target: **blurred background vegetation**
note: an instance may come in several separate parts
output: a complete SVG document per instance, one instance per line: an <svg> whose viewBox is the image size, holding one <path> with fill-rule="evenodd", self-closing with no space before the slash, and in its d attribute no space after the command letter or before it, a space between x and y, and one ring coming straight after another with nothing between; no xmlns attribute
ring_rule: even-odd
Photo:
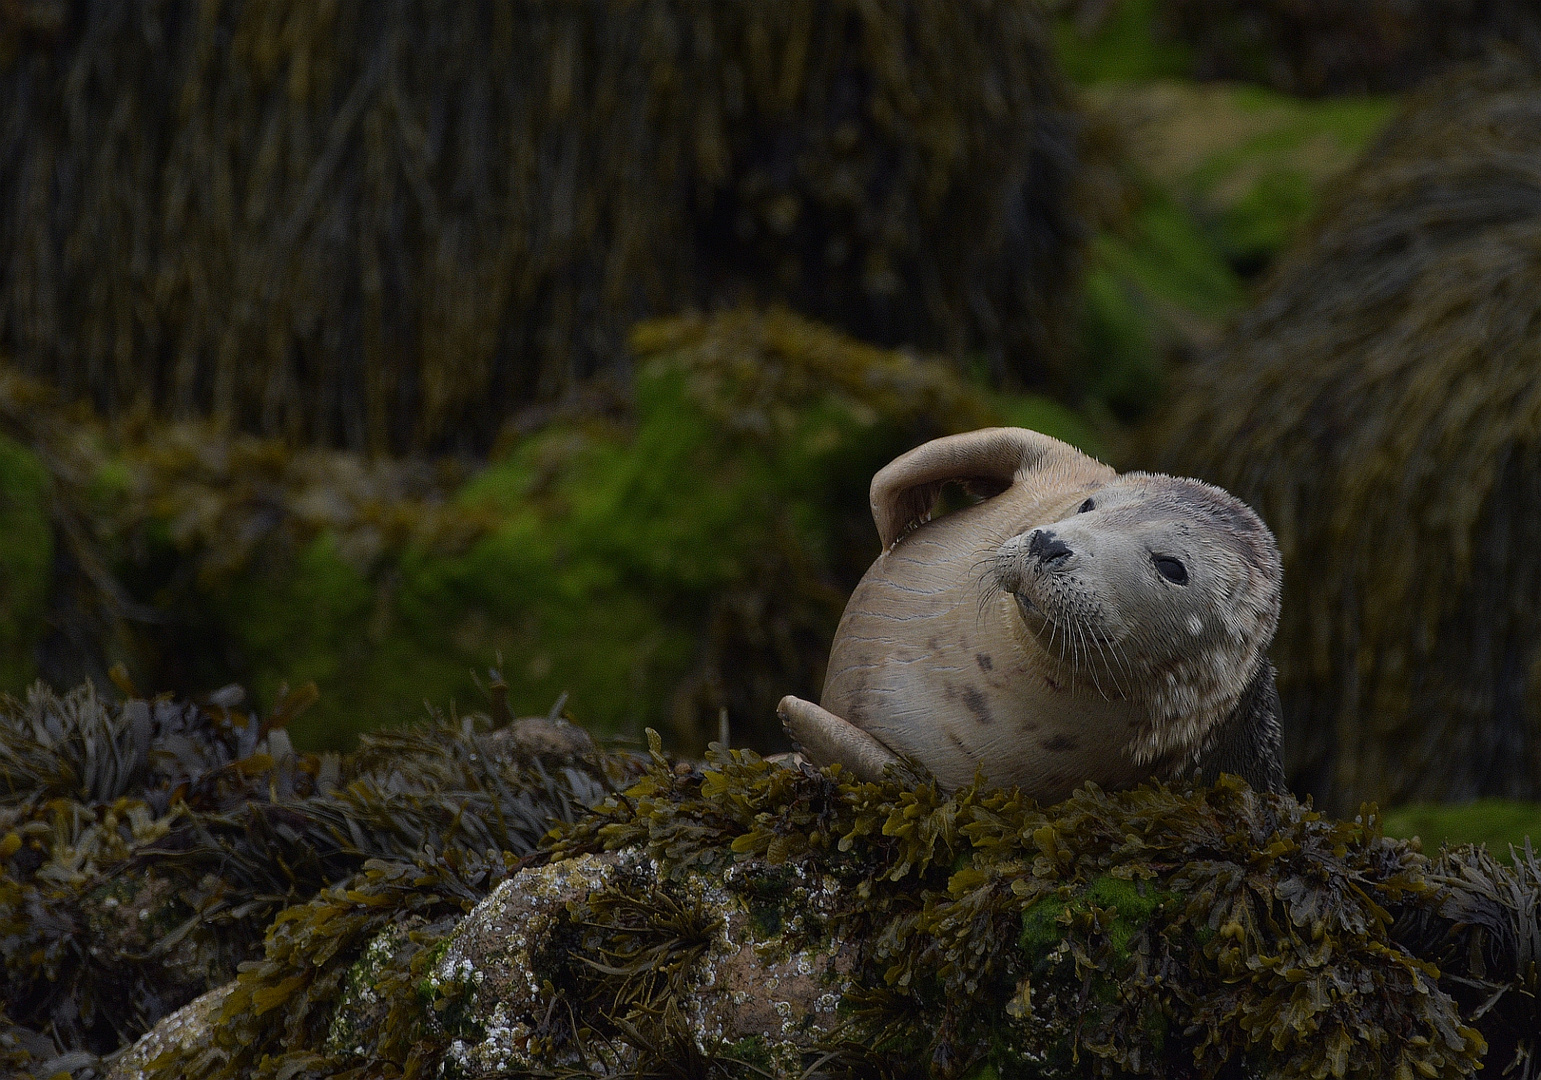
<svg viewBox="0 0 1541 1080"><path fill-rule="evenodd" d="M873 470L920 440L988 423L1019 423L1062 437L1124 468L1163 468L1220 482L1256 505L1281 537L1289 592L1277 646L1292 784L1342 814L1366 800L1411 807L1389 827L1462 840L1541 831L1541 572L1541 15L1524 0L939 0L424 4L354 0L10 0L0 12L0 686L128 682L149 693L247 685L262 709L312 679L322 695L293 731L302 747L347 747L364 731L503 692L517 714L564 710L599 733L632 738L650 724L686 753L715 738L724 709L735 744L780 748L773 704L785 692L814 697L844 598L877 551L864 493Z"/></svg>

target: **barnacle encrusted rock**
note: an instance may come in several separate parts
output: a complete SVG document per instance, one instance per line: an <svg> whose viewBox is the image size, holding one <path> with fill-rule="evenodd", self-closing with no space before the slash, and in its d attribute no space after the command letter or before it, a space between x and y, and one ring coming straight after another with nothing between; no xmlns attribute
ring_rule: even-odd
<svg viewBox="0 0 1541 1080"><path fill-rule="evenodd" d="M162 1057L189 1058L209 1051L212 1033L218 1022L226 1001L235 984L231 982L207 992L166 1017L117 1058L106 1075L108 1080L133 1080L144 1075L152 1062ZM214 1048L211 1063L222 1063L224 1055Z"/></svg>

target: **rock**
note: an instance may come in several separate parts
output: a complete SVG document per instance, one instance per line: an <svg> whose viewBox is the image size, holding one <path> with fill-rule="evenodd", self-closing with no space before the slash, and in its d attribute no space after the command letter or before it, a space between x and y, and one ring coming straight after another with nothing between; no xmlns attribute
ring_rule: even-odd
<svg viewBox="0 0 1541 1080"><path fill-rule="evenodd" d="M234 982L209 991L165 1018L118 1057L107 1074L107 1080L136 1080L145 1075L147 1067L158 1057L168 1053L180 1058L192 1058L201 1054L210 1055L207 1062L213 1065L224 1058L211 1036Z"/></svg>
<svg viewBox="0 0 1541 1080"><path fill-rule="evenodd" d="M800 1075L800 1054L837 1028L836 1011L849 984L853 953L820 933L837 886L816 872L793 872L776 900L754 906L753 870L734 864L719 876L693 872L670 878L648 855L634 851L577 857L522 872L502 885L455 929L427 981L433 995L456 1001L446 1063L467 1076L518 1069L553 1069L576 1066L602 1072L634 1064L636 1033L655 1026L661 1038L686 1034L700 1056L752 1056L778 1065L777 1075ZM570 1007L576 1001L589 1005L587 1014L575 1017ZM657 1016L650 1009L666 999L669 1007Z"/></svg>

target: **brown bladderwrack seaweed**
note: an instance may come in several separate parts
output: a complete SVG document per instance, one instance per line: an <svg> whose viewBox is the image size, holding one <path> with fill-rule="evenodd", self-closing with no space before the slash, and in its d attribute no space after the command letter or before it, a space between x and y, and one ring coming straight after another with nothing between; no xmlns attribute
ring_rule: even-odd
<svg viewBox="0 0 1541 1080"><path fill-rule="evenodd" d="M1541 574L1534 555L1541 533L1541 349L1535 327L1541 316L1541 74L1511 62L1449 79L1416 98L1347 182L1329 213L1286 260L1221 348L1181 377L1182 389L1162 428L1161 466L1221 483L1257 508L1279 538L1286 569L1284 614L1274 648L1286 724L1286 761L1294 787L1345 813L1360 801L1459 800L1486 794L1535 799L1541 786Z"/></svg>
<svg viewBox="0 0 1541 1080"><path fill-rule="evenodd" d="M844 783L838 773L788 770L741 751L718 757L703 771L665 762L655 749L655 766L636 784L553 837L548 862L533 861L452 933L448 906L423 913L415 949L397 933L317 959L331 925L357 926L410 896L377 874L286 913L270 932L267 961L244 971L199 1056L172 1049L150 1064L150 1076L498 1075L683 1077L926 1076L1466 1076L1483 1066L1530 1080L1537 1074L1533 949L1541 868L1529 852L1510 868L1471 851L1447 853L1432 865L1409 844L1382 838L1375 817L1334 822L1287 797L1260 795L1233 780L1191 792L1151 786L1114 794L1087 787L1066 803L1041 809L1008 792ZM801 954L798 970L823 972L810 988L721 996L720 927L735 918L765 964ZM784 994L792 997L757 1037L739 1038L734 1019ZM346 1016L364 1006L392 1020L370 1027L338 1022L324 1004L341 996ZM367 954L375 990L338 992ZM799 1018L796 1005L833 1008L829 1024Z"/></svg>
<svg viewBox="0 0 1541 1080"><path fill-rule="evenodd" d="M1081 229L1074 209L1075 123L1044 14L1032 0L699 4L660 0L453 6L271 0L258 3L78 3L52 34L3 36L0 225L6 267L0 275L0 344L31 372L115 415L144 404L179 418L207 416L265 435L363 450L485 450L514 409L563 396L594 371L624 367L623 334L637 318L732 302L783 302L867 340L984 356L997 379L1037 384L1056 375L1065 347Z"/></svg>
<svg viewBox="0 0 1541 1080"><path fill-rule="evenodd" d="M363 933L394 921L412 932L452 909L458 917L537 844L554 820L571 820L630 774L626 758L599 755L582 731L557 722L531 719L494 729L486 717L437 718L430 726L369 736L353 756L295 754L282 728L314 695L308 687L290 696L266 719L242 712L232 690L201 708L165 700L108 704L87 688L60 698L38 688L24 702L0 699L0 1001L6 1003L0 1050L35 1068L62 1053L88 1062L125 1044L168 1013L234 976L239 966L260 956L265 931L282 936L283 910L296 903L342 903L328 887L357 875L354 893L375 883L387 896L411 895L362 908ZM354 940L338 922L329 949L346 949ZM312 957L329 955L310 940L304 946Z"/></svg>

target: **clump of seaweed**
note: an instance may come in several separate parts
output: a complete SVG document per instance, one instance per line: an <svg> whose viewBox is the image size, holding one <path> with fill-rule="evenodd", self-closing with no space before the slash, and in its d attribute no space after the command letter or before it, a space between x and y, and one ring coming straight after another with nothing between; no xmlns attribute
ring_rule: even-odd
<svg viewBox="0 0 1541 1080"><path fill-rule="evenodd" d="M1 344L28 371L114 415L143 407L181 418L205 416L266 436L372 451L485 451L518 408L560 399L597 371L624 371L624 333L639 318L741 302L781 302L875 342L982 356L996 379L1037 385L1060 374L1079 242L1074 110L1055 66L1047 19L1032 0L680 5L664 0L456 7L281 0L275 3L82 3L48 33L2 33L5 168L0 169L0 233L6 243Z"/></svg>
<svg viewBox="0 0 1541 1080"><path fill-rule="evenodd" d="M1061 805L1039 808L1013 792L845 782L839 773L776 766L747 751L716 754L703 770L669 763L654 744L654 764L638 782L555 834L542 855L487 903L547 905L492 917L482 935L499 942L514 933L526 970L479 967L467 941L404 950L387 938L373 971L393 1024L326 1044L327 1014L299 985L344 979L337 960L318 965L288 946L338 916L318 906L292 910L270 936L266 964L244 970L195 1070L183 1052L157 1058L151 1076L425 1075L436 1069L515 1069L531 1075L950 1077L1472 1076L1481 1067L1532 1080L1536 1073L1535 949L1541 867L1530 855L1508 867L1475 850L1448 851L1432 864L1410 843L1383 838L1374 812L1336 822L1287 797L1255 793L1231 777L1208 789L1149 786L1112 794L1089 786ZM787 1044L779 1021L760 1038L711 1039L680 1024L696 964L723 902L691 908L704 880L709 893L738 896L768 943L788 934L815 951L833 941L854 954L837 981L839 1025ZM791 899L797 881L829 881L815 908ZM533 1015L504 1012L509 996L546 1005ZM503 1006L478 1014L484 984ZM374 902L365 883L355 903Z"/></svg>
<svg viewBox="0 0 1541 1080"><path fill-rule="evenodd" d="M1541 148L1541 81L1532 67L1507 62L1452 78L1416 98L1345 184L1330 211L1286 260L1219 348L1181 376L1181 388L1159 434L1161 467L1211 479L1253 504L1279 537L1286 570L1284 616L1274 649L1285 710L1287 763L1293 786L1343 813L1359 802L1456 801L1486 795L1533 798L1541 791L1541 577L1528 553L1541 538L1541 393L1536 318L1541 190L1530 163Z"/></svg>
<svg viewBox="0 0 1541 1080"><path fill-rule="evenodd" d="M461 912L535 845L555 820L572 820L632 774L626 758L603 755L579 730L557 721L530 719L496 725L485 715L435 717L425 726L368 738L354 756L298 754L283 729L314 697L314 686L293 692L265 718L242 711L233 687L202 706L162 699L111 704L87 687L60 698L38 686L22 701L0 698L0 994L8 1026L0 1050L41 1064L39 1045L88 1067L199 995L232 979L241 965L259 958L268 926L288 907L341 894L326 890L357 875L415 890L397 914L412 927L447 904ZM350 947L339 926L330 950Z"/></svg>

